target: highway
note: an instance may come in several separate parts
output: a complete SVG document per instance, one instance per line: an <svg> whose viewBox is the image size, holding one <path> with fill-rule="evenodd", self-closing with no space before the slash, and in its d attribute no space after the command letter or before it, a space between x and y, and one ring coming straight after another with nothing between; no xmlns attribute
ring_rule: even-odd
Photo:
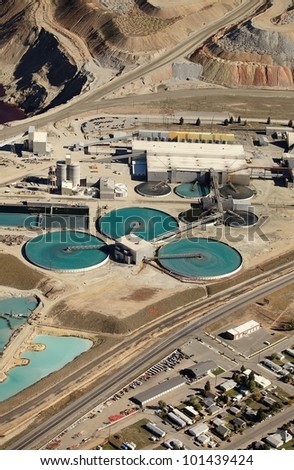
<svg viewBox="0 0 294 470"><path fill-rule="evenodd" d="M252 303L253 301L289 284L294 281L294 272L290 272L266 283L245 293L240 293L235 298L224 301L223 305L212 308L210 312L194 319L180 329L169 334L165 334L163 339L159 340L157 345L137 355L136 359L131 358L130 363L120 370L112 371L111 377L108 377L103 383L73 402L58 413L41 424L15 442L10 449L32 449L40 446L56 435L86 413L89 410L106 399L142 372L152 363L165 356L173 350L180 346L192 335L197 335L197 330L202 329L209 323L242 307L247 304ZM177 310L178 318L185 314L195 312L195 305L191 305ZM6 421L13 418L14 411L4 417ZM50 390L44 394L48 398Z"/></svg>
<svg viewBox="0 0 294 470"><path fill-rule="evenodd" d="M39 127L87 112L100 109L100 101L110 94L131 82L178 59L192 52L202 45L207 40L221 29L236 23L249 17L258 9L267 3L267 0L246 0L246 1L216 21L204 26L201 30L190 34L186 39L169 50L162 53L147 63L137 67L132 70L114 78L114 79L95 90L91 90L72 99L69 103L55 108L43 114L29 118L21 122L8 127L0 131L0 141L7 139L28 130L28 125L35 125ZM130 97L128 97L126 102L130 103ZM204 90L200 90L202 94Z"/></svg>

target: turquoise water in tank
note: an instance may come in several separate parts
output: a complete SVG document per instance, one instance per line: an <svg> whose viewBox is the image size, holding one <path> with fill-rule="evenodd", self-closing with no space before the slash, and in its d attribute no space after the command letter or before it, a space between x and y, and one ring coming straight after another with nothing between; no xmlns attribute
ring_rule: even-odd
<svg viewBox="0 0 294 470"><path fill-rule="evenodd" d="M5 213L0 212L0 226L13 226L29 228L30 227L37 227L38 216L34 214L22 213Z"/></svg>
<svg viewBox="0 0 294 470"><path fill-rule="evenodd" d="M38 303L37 299L34 297L10 297L8 298L0 298L0 352L2 352L4 347L8 342L12 334L18 327L27 322L29 316L33 310L37 307Z"/></svg>
<svg viewBox="0 0 294 470"><path fill-rule="evenodd" d="M10 370L7 375L7 379L0 384L0 402L23 390L51 373L60 369L82 353L90 349L93 343L89 340L73 337L64 337L39 335L34 338L33 343L40 343L45 345L46 349L42 351L29 351L22 354L20 358L26 358L30 361L28 365L24 366L18 366Z"/></svg>
<svg viewBox="0 0 294 470"><path fill-rule="evenodd" d="M184 277L199 278L207 278L205 279L230 275L241 267L242 263L242 258L239 252L225 243L210 239L202 238L189 238L175 241L167 244L159 249L158 255L160 264L169 271Z"/></svg>
<svg viewBox="0 0 294 470"><path fill-rule="evenodd" d="M153 239L163 234L174 230L178 228L178 223L176 219L168 214L162 211L154 209L141 207L132 207L113 210L101 217L99 221L99 230L108 237L111 238L116 239L128 234L132 233L148 241Z"/></svg>
<svg viewBox="0 0 294 470"><path fill-rule="evenodd" d="M66 231L58 231L56 232L49 232L32 239L25 245L25 255L33 264L47 269L63 271L81 270L94 267L106 260L109 254L108 246L102 241L96 237L84 232ZM85 247L87 246L93 246L95 249L66 251L67 247Z"/></svg>
<svg viewBox="0 0 294 470"><path fill-rule="evenodd" d="M183 183L176 187L175 189L175 193L182 197L187 198L199 198L207 196L209 193L209 188L197 182L195 183L188 182L190 183Z"/></svg>

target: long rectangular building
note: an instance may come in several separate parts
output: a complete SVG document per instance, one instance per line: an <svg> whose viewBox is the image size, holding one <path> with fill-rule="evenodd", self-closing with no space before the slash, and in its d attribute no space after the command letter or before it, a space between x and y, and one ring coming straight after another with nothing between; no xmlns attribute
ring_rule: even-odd
<svg viewBox="0 0 294 470"><path fill-rule="evenodd" d="M141 165L145 155L147 179L149 181L168 181L172 183L190 182L196 179L203 176L212 169L218 173L219 177L219 183L225 184L227 180L227 174L248 171L248 180L250 176L243 145L216 143L202 143L188 142L137 140L132 140L132 147L135 157L136 162L139 154Z"/></svg>
<svg viewBox="0 0 294 470"><path fill-rule="evenodd" d="M147 390L132 397L131 400L142 407L144 407L147 403L152 401L171 391L172 391L182 386L186 383L185 379L181 377L174 377L163 382Z"/></svg>

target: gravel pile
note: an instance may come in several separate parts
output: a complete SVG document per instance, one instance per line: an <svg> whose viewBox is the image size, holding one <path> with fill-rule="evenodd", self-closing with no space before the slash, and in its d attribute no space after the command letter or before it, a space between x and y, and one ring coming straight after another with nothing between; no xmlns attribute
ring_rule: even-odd
<svg viewBox="0 0 294 470"><path fill-rule="evenodd" d="M173 64L172 65L172 74L174 79L183 80L198 80L202 73L202 67L200 64L190 63L175 63Z"/></svg>
<svg viewBox="0 0 294 470"><path fill-rule="evenodd" d="M281 20L279 24L284 25L290 24L294 22L294 11L292 11L292 12L288 14Z"/></svg>
<svg viewBox="0 0 294 470"><path fill-rule="evenodd" d="M100 0L101 5L108 9L109 9L119 14L124 14L134 7L134 0Z"/></svg>
<svg viewBox="0 0 294 470"><path fill-rule="evenodd" d="M227 51L234 52L238 51L243 52L256 53L260 55L269 55L273 57L276 64L284 66L294 66L294 45L288 36L279 32L262 30L253 27L250 21L226 35L218 41L218 45Z"/></svg>

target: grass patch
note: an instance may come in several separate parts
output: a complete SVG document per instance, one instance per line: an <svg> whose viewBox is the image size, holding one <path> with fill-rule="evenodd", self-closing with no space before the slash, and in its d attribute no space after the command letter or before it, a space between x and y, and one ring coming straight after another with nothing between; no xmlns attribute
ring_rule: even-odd
<svg viewBox="0 0 294 470"><path fill-rule="evenodd" d="M227 390L226 395L229 397L234 397L240 394L239 393L239 392L234 389L232 389L228 391Z"/></svg>
<svg viewBox="0 0 294 470"><path fill-rule="evenodd" d="M294 439L292 439L292 440L282 446L281 449L290 450L294 450Z"/></svg>
<svg viewBox="0 0 294 470"><path fill-rule="evenodd" d="M226 371L220 367L218 367L211 372L216 376L217 376L223 373L224 372Z"/></svg>
<svg viewBox="0 0 294 470"><path fill-rule="evenodd" d="M108 442L103 446L103 450L118 450L118 448L114 446L109 442Z"/></svg>
<svg viewBox="0 0 294 470"><path fill-rule="evenodd" d="M246 400L246 405L250 407L254 410L262 409L263 410L267 410L267 407L264 405L256 401L251 398L250 398Z"/></svg>
<svg viewBox="0 0 294 470"><path fill-rule="evenodd" d="M150 439L151 435L149 431L145 429L145 425L150 421L147 419L142 419L134 424L119 431L112 436L111 436L109 440L110 444L116 448L120 449L123 442L134 442L136 445L138 450L143 449L150 444Z"/></svg>

